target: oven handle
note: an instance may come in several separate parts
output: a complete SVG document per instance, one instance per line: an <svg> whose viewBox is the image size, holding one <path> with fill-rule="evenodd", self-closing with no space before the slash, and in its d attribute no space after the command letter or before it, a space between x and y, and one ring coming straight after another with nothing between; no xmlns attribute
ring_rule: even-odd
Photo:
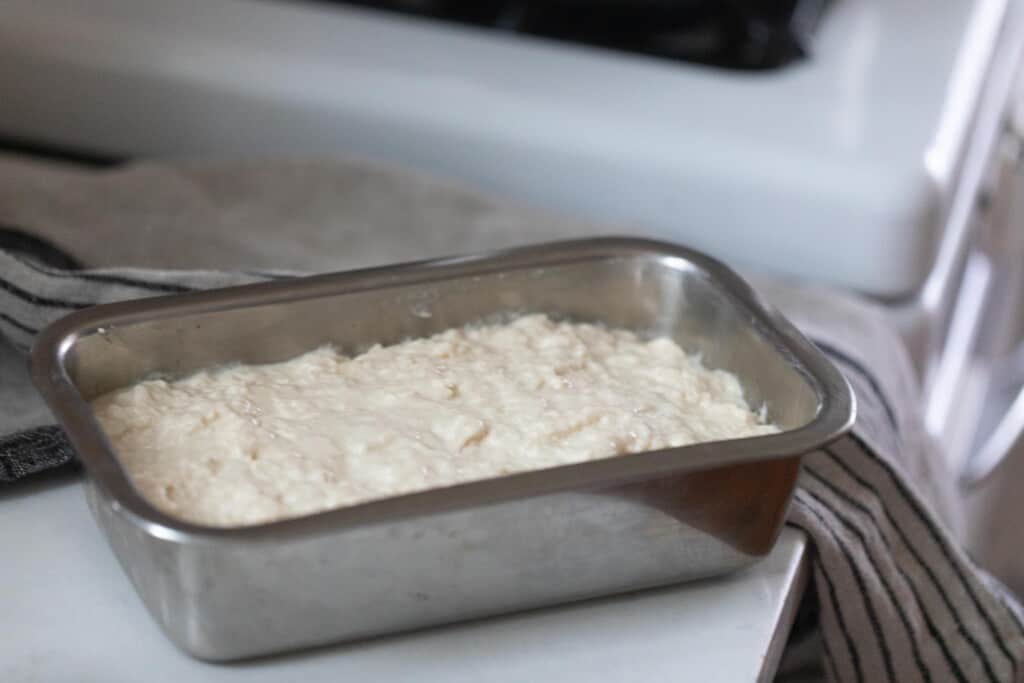
<svg viewBox="0 0 1024 683"><path fill-rule="evenodd" d="M1011 376L1016 377L1021 386L1013 400L996 426L977 451L968 458L960 475L960 485L968 489L974 488L985 482L1011 454L1017 453L1024 458L1024 377L1020 377L1024 372L1024 344L1014 354L1014 367L1005 367L1006 364L1000 364L993 368L993 375L1005 377Z"/></svg>
<svg viewBox="0 0 1024 683"><path fill-rule="evenodd" d="M1014 393L1008 389L1019 387L1000 420L978 449L966 458L959 475L959 484L967 490L983 484L1012 454L1024 458L1024 339L1020 339L1010 353L992 361L988 371L990 389L986 395L1008 396ZM1011 247L1011 260L1024 253L1024 147L1024 92L1020 92L1007 122L1005 139L992 204L992 229L1007 238L1007 246ZM1012 294L1017 297L1018 305L1024 305L1024 289L1019 278ZM997 391L992 391L993 385L997 386Z"/></svg>

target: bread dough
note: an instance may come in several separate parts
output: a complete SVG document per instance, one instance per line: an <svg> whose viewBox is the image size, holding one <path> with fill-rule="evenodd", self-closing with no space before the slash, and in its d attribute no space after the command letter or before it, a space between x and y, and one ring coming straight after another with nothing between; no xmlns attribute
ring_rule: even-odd
<svg viewBox="0 0 1024 683"><path fill-rule="evenodd" d="M644 341L633 333L590 324L555 322L543 315L528 315L504 324L468 326L390 346L376 346L352 359L326 346L286 362L264 365L237 365L202 371L177 381L149 380L95 399L94 411L134 485L156 507L175 517L210 526L238 526L288 518L405 493L571 463L694 443L777 432L747 406L735 375L707 368L667 337Z"/></svg>

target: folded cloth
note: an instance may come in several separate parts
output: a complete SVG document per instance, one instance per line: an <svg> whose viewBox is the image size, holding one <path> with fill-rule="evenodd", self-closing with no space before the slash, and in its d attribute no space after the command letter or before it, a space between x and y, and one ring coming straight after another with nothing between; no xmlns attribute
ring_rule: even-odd
<svg viewBox="0 0 1024 683"><path fill-rule="evenodd" d="M1020 681L1024 647L1020 604L998 582L973 564L955 542L946 522L957 521L952 479L941 468L942 461L923 433L911 366L902 344L875 308L832 292L777 287L761 282L759 290L777 302L790 319L825 352L848 378L858 399L858 419L851 435L806 457L788 522L805 530L813 541L815 555L812 565L826 669L830 679L845 681Z"/></svg>
<svg viewBox="0 0 1024 683"><path fill-rule="evenodd" d="M1019 603L972 562L954 541L948 527L957 521L957 507L946 476L921 429L915 383L904 348L877 308L841 294L760 281L756 286L813 340L849 378L860 403L854 434L806 457L788 522L804 530L811 539L815 630L820 637L821 672L831 681L1015 681L1024 673L1024 636ZM9 379L0 389L0 480L10 482L73 462L73 451L32 390L24 370L24 352L41 326L71 311L96 303L260 280L275 274L236 270L232 272L152 270L137 268L67 269L74 259L42 258L18 238L0 256L0 370ZM198 189L215 222L225 193L249 204L248 218L259 216L259 200L237 193L255 172L262 181L274 177L272 164L258 167L207 168L166 168L168 177ZM459 238L444 251L464 251L464 235L473 233L476 247L494 246L481 236L481 216L491 215L485 201L473 198L474 213L438 209L439 202L466 203L466 192L423 185L424 180L409 176L405 181L444 221ZM303 169L304 178L329 176L339 183L346 169L330 165ZM320 230L338 232L344 204ZM523 221L547 226L572 225L549 222L524 214ZM0 196L0 222L12 210ZM203 213L179 207L180 213L194 220ZM402 174L390 174L390 189L401 185ZM286 165L280 177L294 176L295 165ZM137 212L144 201L135 196L130 210ZM25 225L37 234L46 234L45 226ZM302 231L294 231L288 239L303 242ZM567 236L552 228L549 238ZM302 203L293 195L286 200L294 206ZM161 173L147 166L149 179ZM278 202L283 182L275 184ZM442 243L432 232L433 247Z"/></svg>

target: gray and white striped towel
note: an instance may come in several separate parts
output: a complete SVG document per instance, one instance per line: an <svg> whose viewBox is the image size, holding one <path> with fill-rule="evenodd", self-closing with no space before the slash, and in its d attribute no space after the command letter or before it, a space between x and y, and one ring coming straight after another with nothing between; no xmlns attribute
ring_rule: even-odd
<svg viewBox="0 0 1024 683"><path fill-rule="evenodd" d="M825 671L832 681L1016 681L1024 658L1024 636L1016 602L978 570L957 546L908 481L899 453L917 439L913 415L898 403L899 387L891 378L884 382L851 344L810 321L803 328L848 376L859 398L860 414L855 434L807 457L788 522L805 530L814 541L813 573L818 602ZM0 252L0 329L15 348L24 352L39 329L67 312L101 302L179 292L264 279L265 275L238 273L147 271L132 269L67 271L50 268L15 254ZM0 437L0 480L8 482L72 462L74 454L57 427L50 425L27 425Z"/></svg>
<svg viewBox="0 0 1024 683"><path fill-rule="evenodd" d="M877 308L842 295L761 281L754 284L835 361L854 386L860 406L855 434L807 457L788 522L805 530L813 543L813 584L804 609L811 636L790 648L820 653L818 672L835 681L1024 681L1024 637L1017 602L969 560L947 529L958 521L957 504L942 462L921 432L915 382L904 348ZM587 226L510 207L430 179L353 162L266 162L251 164L133 166L101 172L54 168L0 157L0 222L31 227L90 263L129 263L163 268L215 264L280 265L308 270L334 269L500 247L515 243L622 230ZM72 462L72 451L31 387L24 366L24 352L38 329L65 313L96 303L262 280L268 273L152 270L136 268L66 269L72 259L52 259L48 267L17 253L0 251L0 480L10 482ZM26 240L13 240L7 245L22 248Z"/></svg>

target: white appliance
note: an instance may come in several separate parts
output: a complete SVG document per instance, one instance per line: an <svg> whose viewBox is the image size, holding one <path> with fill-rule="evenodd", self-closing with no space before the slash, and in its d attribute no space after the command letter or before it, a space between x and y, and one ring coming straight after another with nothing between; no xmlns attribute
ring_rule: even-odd
<svg viewBox="0 0 1024 683"><path fill-rule="evenodd" d="M938 11L930 0L835 0L825 13L808 59L774 71L735 72L356 9L342 4L304 4L286 0L182 0L172 3L131 0L6 0L0 23L0 130L8 135L126 155L317 154L337 150L411 164L522 200L599 220L635 224L639 230L685 242L738 262L852 287L887 297L906 296L921 287L935 260L969 148L969 136L1008 0L955 0Z"/></svg>
<svg viewBox="0 0 1024 683"><path fill-rule="evenodd" d="M742 266L852 288L886 302L909 345L925 386L928 430L943 443L977 502L969 534L987 527L1007 500L1000 474L1024 467L1024 399L1019 399L1021 324L1006 312L1021 309L1024 289L1017 272L1024 255L1018 150L1024 125L1011 115L1021 89L1015 86L1024 38L1022 7L1006 0L952 0L939 7L927 0L835 0L827 7L807 58L777 70L738 72L333 4L262 0L92 0L6 0L0 19L0 137L124 157L354 154L411 165L519 200L694 245Z"/></svg>

